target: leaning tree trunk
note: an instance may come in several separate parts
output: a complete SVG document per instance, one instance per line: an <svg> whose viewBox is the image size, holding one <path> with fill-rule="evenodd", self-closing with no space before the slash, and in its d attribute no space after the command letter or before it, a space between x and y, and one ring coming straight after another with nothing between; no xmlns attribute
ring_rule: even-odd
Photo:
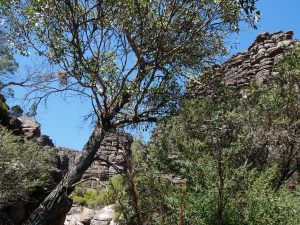
<svg viewBox="0 0 300 225"><path fill-rule="evenodd" d="M60 202L67 198L71 194L74 189L75 184L80 181L85 171L87 170L94 160L94 157L103 140L105 135L108 131L110 127L101 125L96 126L93 132L88 141L85 145L80 156L76 160L69 170L65 175L61 181L56 187L46 198L39 206L31 215L29 219L23 225L41 225L48 218L50 213L53 208L60 204Z"/></svg>

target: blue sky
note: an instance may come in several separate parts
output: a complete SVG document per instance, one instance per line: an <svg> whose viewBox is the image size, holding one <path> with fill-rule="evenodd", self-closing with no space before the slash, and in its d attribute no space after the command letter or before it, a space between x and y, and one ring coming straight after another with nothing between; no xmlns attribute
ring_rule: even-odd
<svg viewBox="0 0 300 225"><path fill-rule="evenodd" d="M57 96L50 99L45 107L43 106L39 108L37 117L35 118L41 123L42 129L42 133L48 135L52 138L55 145L67 147L80 150L87 141L92 129L88 123L84 122L83 118L88 112L87 104L83 101L75 98L64 100L61 97ZM235 42L238 44L232 49L231 54L247 49L259 33L266 31L270 33L282 30L284 31L293 30L295 39L300 39L300 15L299 11L300 7L300 0L259 0L257 7L262 11L262 17L257 30L250 30L246 27L243 27L239 35L234 35L231 38L231 42ZM31 64L35 61L34 57L30 59L18 56L17 59L20 65L19 74L24 74L26 65ZM22 91L16 90L16 100L21 99L22 97ZM145 135L149 137L149 134L140 132L141 135ZM13 104L11 99L9 103ZM139 131L135 134L139 135Z"/></svg>
<svg viewBox="0 0 300 225"><path fill-rule="evenodd" d="M285 31L292 30L294 31L294 38L299 40L300 36L300 15L299 11L300 7L300 0L258 0L257 6L261 11L262 15L261 20L258 24L258 30L250 30L246 27L243 28L240 33L235 39L239 44L235 51L242 51L248 48L253 41L259 33L266 32L272 33L281 30Z"/></svg>

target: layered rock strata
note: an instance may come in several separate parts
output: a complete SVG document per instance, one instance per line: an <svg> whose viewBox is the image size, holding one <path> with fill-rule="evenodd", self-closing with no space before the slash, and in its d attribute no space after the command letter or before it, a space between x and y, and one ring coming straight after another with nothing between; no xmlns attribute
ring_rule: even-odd
<svg viewBox="0 0 300 225"><path fill-rule="evenodd" d="M132 136L127 133L120 131L114 130L107 134L104 139L96 155L96 160L85 173L83 179L93 178L97 178L101 181L105 181L114 175L118 173L123 172L126 168L126 155L130 154L130 149L132 141L133 141ZM55 147L51 139L46 135L41 135L41 125L35 120L31 118L23 117L25 118L13 118L18 121L18 126L20 126L22 133L26 139L36 141L42 145L46 147L53 147L56 153L56 158L57 168L64 174L74 162L77 157L81 154L80 152L75 150L63 147ZM90 181L85 184L89 188L94 188L97 182Z"/></svg>
<svg viewBox="0 0 300 225"><path fill-rule="evenodd" d="M132 141L133 141L132 136L127 133L119 131L114 131L107 134L104 139L95 157L96 159L95 161L86 172L83 177L83 179L88 180L84 183L86 188L96 188L99 182L108 180L109 178L118 173L124 172L126 168L126 158L129 153L130 155L130 149ZM57 153L58 158L59 156L59 166L63 171L67 171L69 167L73 164L75 160L80 154L80 152L65 148L60 147L56 147ZM96 179L89 179L94 178Z"/></svg>
<svg viewBox="0 0 300 225"><path fill-rule="evenodd" d="M231 58L221 65L215 65L209 69L213 69L212 75L212 79L215 77L222 77L227 85L239 88L246 86L253 80L260 82L264 82L268 77L275 73L274 69L276 63L282 59L287 51L288 50L300 42L293 39L293 34L292 30L287 32L279 31L272 34L266 32L259 34L253 43L246 51L235 54ZM187 96L195 96L203 95L205 87L196 82L192 82L187 89Z"/></svg>

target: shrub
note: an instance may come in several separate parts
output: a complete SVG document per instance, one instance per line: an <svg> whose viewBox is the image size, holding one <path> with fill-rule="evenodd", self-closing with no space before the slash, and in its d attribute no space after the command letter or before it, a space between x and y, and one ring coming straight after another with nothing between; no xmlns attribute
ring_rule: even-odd
<svg viewBox="0 0 300 225"><path fill-rule="evenodd" d="M100 186L96 189L88 189L83 186L85 185L77 186L72 196L73 201L78 204L93 209L100 209L107 205L116 203L119 198L121 197L120 195L124 196L125 194L125 190L123 184L124 184L124 180L122 176L120 175L116 175L109 179L106 187L104 188Z"/></svg>
<svg viewBox="0 0 300 225"><path fill-rule="evenodd" d="M38 187L43 187L50 182L49 170L51 166L49 159L50 152L45 150L41 150L41 146L33 142L25 140L21 137L14 135L9 131L0 125L0 166L1 170L0 177L0 209L16 204L21 204L28 200L32 192Z"/></svg>
<svg viewBox="0 0 300 225"><path fill-rule="evenodd" d="M300 132L300 103L299 99L300 67L300 49L296 47L277 67L278 74L270 79L267 83L260 84L253 82L243 97L236 89L226 86L221 79L211 80L211 76L202 75L201 81L208 90L208 95L202 98L194 99L187 99L182 102L180 110L177 115L160 122L151 144L147 147L148 157L134 157L132 161L134 167L138 168L135 178L136 184L141 202L143 224L160 225L164 224L219 225L237 225L280 224L295 225L300 223L300 198L298 190L288 190L284 183L289 179L297 179L292 176L300 167ZM180 177L184 183L179 184L175 182L174 177ZM138 217L135 209L131 208L133 218Z"/></svg>

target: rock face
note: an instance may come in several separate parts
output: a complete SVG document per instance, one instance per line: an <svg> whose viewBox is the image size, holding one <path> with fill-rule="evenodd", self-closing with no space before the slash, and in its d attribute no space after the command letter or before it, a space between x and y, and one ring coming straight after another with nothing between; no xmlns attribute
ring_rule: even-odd
<svg viewBox="0 0 300 225"><path fill-rule="evenodd" d="M93 178L97 178L99 180L91 180L85 182L85 187L94 189L98 184L99 181L105 181L114 175L118 173L123 172L126 168L126 155L130 154L130 149L132 141L133 141L132 136L124 132L118 131L114 131L107 134L104 139L96 155L97 160L91 165L84 175L83 179ZM60 147L56 147L58 158L59 156L59 165L58 167L64 171L67 171L69 167L73 164L75 160L80 154L80 152L65 148Z"/></svg>
<svg viewBox="0 0 300 225"><path fill-rule="evenodd" d="M124 132L114 130L106 135L98 152L96 155L97 160L95 161L84 175L84 179L92 177L97 178L101 181L105 181L114 175L123 171L126 169L126 155L130 153L130 149L132 141L133 141L132 136ZM12 118L14 125L20 129L25 138L29 140L34 140L44 146L50 147L54 147L56 153L57 161L57 168L63 172L66 172L80 154L80 152L75 150L62 147L55 147L51 139L46 135L41 135L41 127L39 123L35 120L31 118L25 117L19 118ZM89 188L94 188L96 184L96 181L89 181L91 182L86 182L86 186Z"/></svg>
<svg viewBox="0 0 300 225"><path fill-rule="evenodd" d="M238 53L221 65L213 65L213 77L222 77L227 85L234 86L240 88L249 85L251 80L255 80L259 82L265 81L267 77L275 73L274 66L285 54L286 50L299 43L299 41L293 40L293 32L291 31L286 32L281 31L271 34L266 32L259 35L257 37L253 43L246 51ZM195 82L190 84L187 90L187 95L197 96L202 95L205 88L197 83Z"/></svg>

